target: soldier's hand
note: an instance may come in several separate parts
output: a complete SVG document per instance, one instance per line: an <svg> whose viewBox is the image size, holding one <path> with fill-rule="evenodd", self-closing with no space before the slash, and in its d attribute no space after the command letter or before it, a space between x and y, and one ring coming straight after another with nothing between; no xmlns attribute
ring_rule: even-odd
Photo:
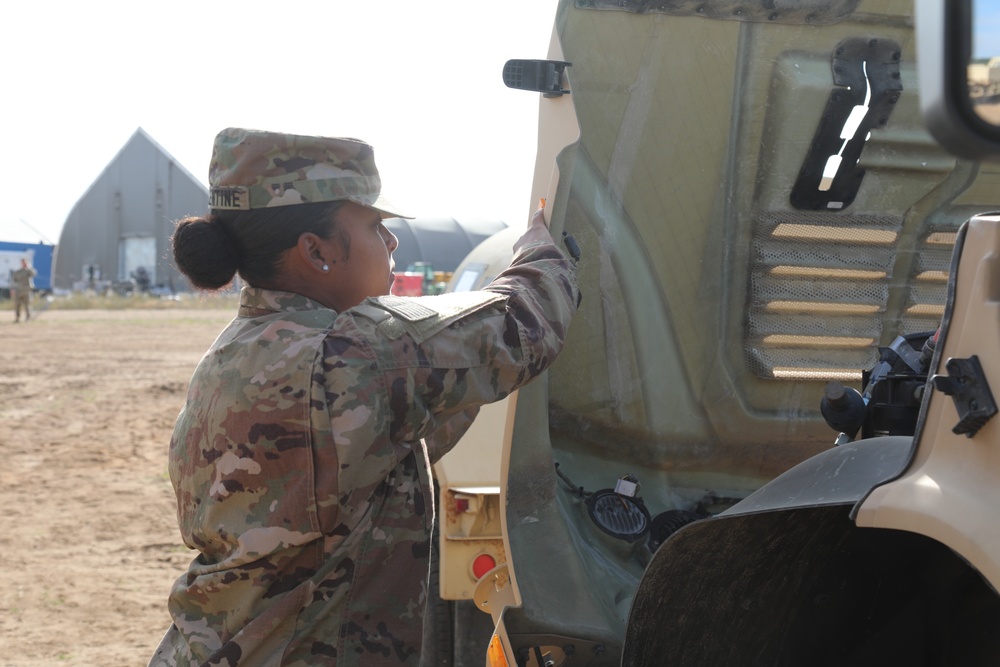
<svg viewBox="0 0 1000 667"><path fill-rule="evenodd" d="M514 248L515 252L525 247L549 243L554 245L554 241L550 233L548 223L545 218L543 209L539 208L531 217L527 230L515 244Z"/></svg>

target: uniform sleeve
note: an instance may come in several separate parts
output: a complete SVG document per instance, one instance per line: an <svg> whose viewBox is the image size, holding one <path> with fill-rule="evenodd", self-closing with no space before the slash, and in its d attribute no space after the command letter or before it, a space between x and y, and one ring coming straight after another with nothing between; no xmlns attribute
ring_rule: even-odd
<svg viewBox="0 0 1000 667"><path fill-rule="evenodd" d="M433 464L450 451L466 433L479 413L479 406L468 408L449 419L435 431L424 439L430 461Z"/></svg>
<svg viewBox="0 0 1000 667"><path fill-rule="evenodd" d="M468 409L499 400L537 377L554 362L562 347L580 297L574 267L552 243L540 243L520 248L510 266L486 288L482 305L452 319L433 335L421 336L396 317L368 325L381 387L385 388L389 437L395 443L405 443L428 437ZM421 303L432 303L440 297L421 297ZM363 315L355 316L359 327L364 328ZM436 459L443 452L431 451L430 456Z"/></svg>

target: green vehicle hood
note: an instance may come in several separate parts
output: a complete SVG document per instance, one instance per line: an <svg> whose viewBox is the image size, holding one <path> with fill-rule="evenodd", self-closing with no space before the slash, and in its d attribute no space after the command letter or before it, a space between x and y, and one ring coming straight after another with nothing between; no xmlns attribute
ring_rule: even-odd
<svg viewBox="0 0 1000 667"><path fill-rule="evenodd" d="M523 604L506 616L509 631L585 638L604 644L610 657L622 639L632 597L654 548L648 535L618 537L597 525L603 520L630 523L632 515L594 520L594 493L614 488L627 475L652 522L665 513L715 514L808 457L830 448L836 436L818 411L823 388L831 379L859 388L863 374L897 335L936 330L943 307L951 250L957 227L973 213L1000 207L999 167L953 159L924 130L919 112L912 2L904 0L804 0L800 2L665 2L579 0L559 3L555 28L581 138L558 154L559 188L550 209L554 230L570 232L580 245L579 278L584 297L564 351L543 380L520 391L503 484L510 565Z"/></svg>

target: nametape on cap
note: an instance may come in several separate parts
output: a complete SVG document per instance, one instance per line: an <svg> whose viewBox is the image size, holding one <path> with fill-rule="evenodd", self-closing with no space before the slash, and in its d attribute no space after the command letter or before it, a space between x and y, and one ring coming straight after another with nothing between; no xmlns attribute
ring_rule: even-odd
<svg viewBox="0 0 1000 667"><path fill-rule="evenodd" d="M245 186L217 186L210 189L210 208L222 210L250 210L250 188Z"/></svg>

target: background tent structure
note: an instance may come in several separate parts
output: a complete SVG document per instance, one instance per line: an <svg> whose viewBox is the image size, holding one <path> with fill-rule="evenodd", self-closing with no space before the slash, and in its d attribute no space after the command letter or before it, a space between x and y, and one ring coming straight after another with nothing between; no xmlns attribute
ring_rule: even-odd
<svg viewBox="0 0 1000 667"><path fill-rule="evenodd" d="M65 222L58 245L53 280L55 289L105 288L128 281L142 268L148 276L151 284L171 293L189 291L193 288L173 264L170 241L175 221L186 216L204 214L208 207L208 189L139 127L75 206ZM416 262L429 262L436 271L452 272L471 250L482 241L507 227L506 223L496 220L429 217L409 220L396 218L386 220L386 226L399 238L399 246L394 255L397 274Z"/></svg>
<svg viewBox="0 0 1000 667"><path fill-rule="evenodd" d="M207 208L208 190L143 130L139 128L72 209L61 231L54 274L54 287L65 289L86 286L91 277L100 281L126 281L141 267L148 273L152 285L162 285L173 290L185 291L191 288L174 266L170 254L169 238L173 230L173 221L192 214L203 214Z"/></svg>
<svg viewBox="0 0 1000 667"><path fill-rule="evenodd" d="M399 246L393 254L397 273L403 272L412 264L419 261L430 263L435 271L453 272L470 251L492 235L508 227L503 221L480 219L470 219L460 220L452 218L429 217L411 219L395 218L387 219L384 224L399 239Z"/></svg>

